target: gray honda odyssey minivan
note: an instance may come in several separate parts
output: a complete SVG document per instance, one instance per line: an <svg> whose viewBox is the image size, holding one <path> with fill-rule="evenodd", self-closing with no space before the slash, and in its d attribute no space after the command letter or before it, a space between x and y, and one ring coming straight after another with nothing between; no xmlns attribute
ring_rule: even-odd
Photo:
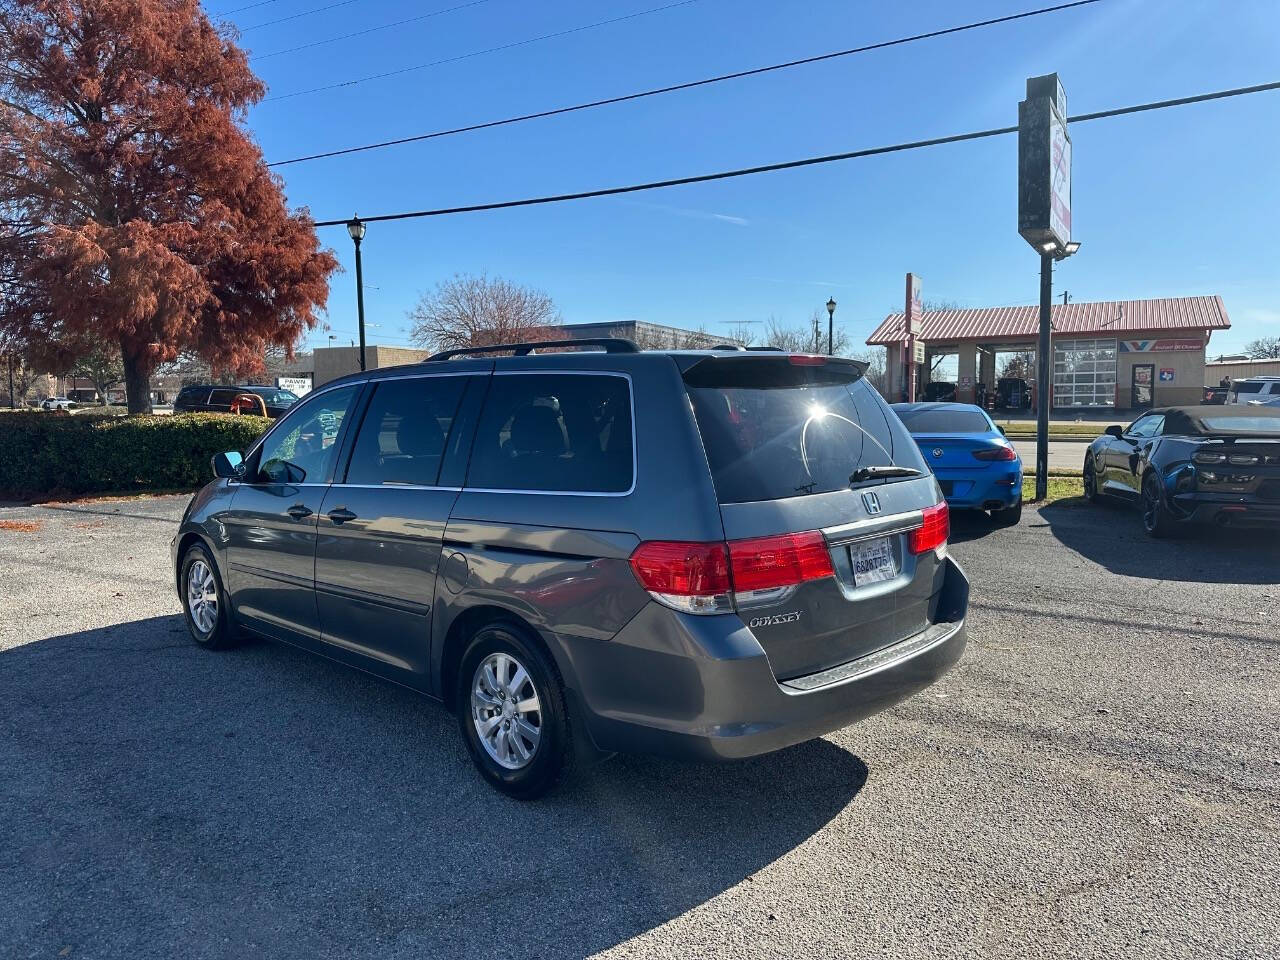
<svg viewBox="0 0 1280 960"><path fill-rule="evenodd" d="M759 350L641 351L626 340L586 340L449 351L418 365L377 370L327 383L298 402L249 451L214 458L216 479L193 497L172 545L176 586L194 639L207 648L223 648L245 632L284 641L413 688L450 706L478 769L494 787L522 799L545 793L571 764L621 750L711 758L748 757L817 737L893 705L941 677L964 650L968 581L948 552L947 505L911 437L853 360Z"/></svg>

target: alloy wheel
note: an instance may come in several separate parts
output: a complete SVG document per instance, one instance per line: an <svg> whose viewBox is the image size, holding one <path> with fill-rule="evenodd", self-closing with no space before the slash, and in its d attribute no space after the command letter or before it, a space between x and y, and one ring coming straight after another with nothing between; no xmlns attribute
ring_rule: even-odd
<svg viewBox="0 0 1280 960"><path fill-rule="evenodd" d="M519 770L528 765L536 755L542 732L542 715L538 692L528 671L517 659L505 652L496 652L486 657L477 667L472 679L471 708L473 723L480 742L491 759L506 769Z"/></svg>
<svg viewBox="0 0 1280 960"><path fill-rule="evenodd" d="M217 622L218 604L216 582L212 571L204 560L198 559L192 562L188 570L187 583L187 606L193 623L201 634L210 634Z"/></svg>
<svg viewBox="0 0 1280 960"><path fill-rule="evenodd" d="M1142 500L1144 528L1148 531L1155 530L1159 522L1159 514L1160 506L1159 495L1153 482L1149 480L1143 486L1143 493Z"/></svg>

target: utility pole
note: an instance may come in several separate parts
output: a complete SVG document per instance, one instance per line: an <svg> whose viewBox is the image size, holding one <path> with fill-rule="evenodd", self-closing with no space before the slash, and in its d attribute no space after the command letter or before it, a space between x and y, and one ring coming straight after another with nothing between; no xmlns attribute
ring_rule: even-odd
<svg viewBox="0 0 1280 960"><path fill-rule="evenodd" d="M1063 305L1068 305L1069 301L1070 295L1068 291L1064 290L1062 293Z"/></svg>

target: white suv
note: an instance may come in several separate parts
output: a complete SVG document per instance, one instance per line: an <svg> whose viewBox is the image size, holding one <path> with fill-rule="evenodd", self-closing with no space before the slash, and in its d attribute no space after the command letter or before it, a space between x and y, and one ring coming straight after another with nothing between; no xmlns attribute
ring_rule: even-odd
<svg viewBox="0 0 1280 960"><path fill-rule="evenodd" d="M1233 383L1229 390L1226 403L1231 404L1264 403L1280 398L1280 377L1274 376L1259 376L1240 380Z"/></svg>

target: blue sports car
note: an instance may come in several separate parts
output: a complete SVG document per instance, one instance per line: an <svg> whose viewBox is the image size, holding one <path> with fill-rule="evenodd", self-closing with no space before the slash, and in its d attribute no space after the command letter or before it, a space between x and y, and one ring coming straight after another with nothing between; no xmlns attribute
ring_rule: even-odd
<svg viewBox="0 0 1280 960"><path fill-rule="evenodd" d="M1022 506L1022 463L1014 447L980 407L964 403L938 402L934 403L900 403L891 405L913 437L934 473L950 508L990 511L993 519L1001 525L1011 526L1019 523Z"/></svg>

